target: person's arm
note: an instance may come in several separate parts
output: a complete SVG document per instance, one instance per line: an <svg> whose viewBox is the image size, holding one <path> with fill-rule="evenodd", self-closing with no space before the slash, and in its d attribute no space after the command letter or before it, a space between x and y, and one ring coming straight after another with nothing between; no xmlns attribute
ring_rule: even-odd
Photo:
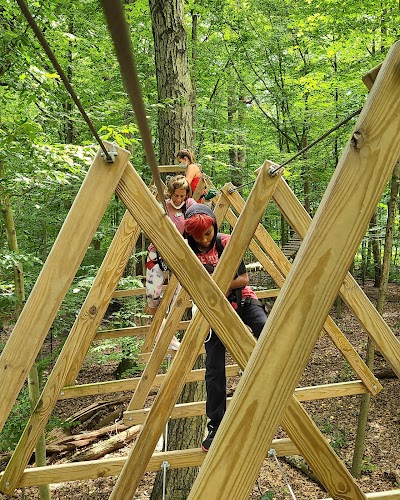
<svg viewBox="0 0 400 500"><path fill-rule="evenodd" d="M190 184L199 171L199 167L198 166L194 164L190 164L187 168L185 176L189 183Z"/></svg>
<svg viewBox="0 0 400 500"><path fill-rule="evenodd" d="M231 281L230 286L226 294L227 298L233 291L234 290L240 288L242 288L248 285L249 281L248 273L246 272L242 274L240 274L237 276Z"/></svg>

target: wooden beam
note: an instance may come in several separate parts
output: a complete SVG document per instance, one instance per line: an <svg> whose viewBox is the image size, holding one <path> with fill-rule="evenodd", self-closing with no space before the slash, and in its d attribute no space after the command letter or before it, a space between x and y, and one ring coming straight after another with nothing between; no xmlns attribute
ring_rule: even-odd
<svg viewBox="0 0 400 500"><path fill-rule="evenodd" d="M382 317L368 298L350 273L347 273L339 292L341 296L368 334L375 342L380 352L381 352L397 375L400 379L400 343ZM281 178L274 193L274 200L282 212L289 223L300 236L304 238L311 224L312 220L292 191L284 180Z"/></svg>
<svg viewBox="0 0 400 500"><path fill-rule="evenodd" d="M29 468L24 471L20 481L17 486L19 488L74 481L83 481L105 477L118 476L128 457L124 456L122 457L81 462ZM145 472L155 472L159 471L164 461L167 461L170 469L201 466L206 455L201 448L194 448L194 449L170 451L166 452L154 453L147 465ZM298 450L288 438L273 440L272 445L276 452L278 457L296 455L298 454Z"/></svg>
<svg viewBox="0 0 400 500"><path fill-rule="evenodd" d="M341 331L329 315L324 324L323 328L351 366L356 374L364 383L372 395L375 395L382 390L382 386L348 340ZM271 258L279 272L286 277L292 266L281 250L276 244L263 226L259 224L255 232L255 236L258 240L263 248ZM235 209L239 214L244 207L244 201L237 192L235 192L227 197ZM284 278L277 275L277 285L282 286L284 282ZM277 186L281 186L285 182L281 176ZM274 193L274 200L277 195ZM284 202L285 198L281 201Z"/></svg>
<svg viewBox="0 0 400 500"><path fill-rule="evenodd" d="M396 42L390 50L365 105L301 247L258 341L231 403L189 495L189 499L215 498L244 499L248 497L275 432L281 423L286 409L293 407L293 392L303 372L329 311L350 266L356 251L400 153L400 75L398 69L400 62L400 42ZM366 498L354 482L352 492L338 493L345 469L332 469L331 482L339 486L332 496L338 498ZM318 450L314 448L315 456L309 457L318 461Z"/></svg>
<svg viewBox="0 0 400 500"><path fill-rule="evenodd" d="M170 239L166 242L165 255L160 245L165 232L160 232L161 226L157 214L159 207L149 208L143 206L143 202L140 198L143 189L140 185L141 179L133 178L133 172L127 171L123 179L123 190L128 192L122 197L128 209L135 210L135 204L139 201L138 210L145 214L153 214L144 232L148 233L151 229L156 240L155 231L159 231L160 243L157 239L156 244L181 283L188 292L206 319L196 313L184 337L177 355L174 360L135 445L118 479L111 496L114 500L131 497L139 484L147 463L167 422L169 415L182 390L182 383L180 379L185 377L192 367L205 338L210 324L220 337L232 336L231 344L235 344L235 360L244 367L254 345L254 339L228 302L228 307L235 313L232 317L222 306L226 303L219 300L209 283L215 284L211 278L203 285L202 270L207 273L194 254L194 258L200 266L190 260L187 254L187 245L183 242L182 251L171 250L170 261L168 260ZM233 275L254 232L254 228L258 223L266 205L272 195L276 179L269 178L268 173L263 171L258 177L247 202L249 208L248 215L244 211L232 234L231 240L226 247L212 277L225 292ZM182 258L176 263L173 257L178 255ZM192 275L196 275L196 284L190 280ZM211 316L212 311L216 313L217 319ZM237 328L237 319L243 327ZM152 430L146 432L147 428Z"/></svg>
<svg viewBox="0 0 400 500"><path fill-rule="evenodd" d="M326 399L336 397L340 397L352 395L359 395L368 392L364 385L361 381L354 381L335 384L329 384L296 389L294 394L299 401L314 401L320 399ZM206 401L197 401L199 402L184 403L175 405L170 416L171 419L177 419L205 415ZM143 408L131 411L125 411L123 415L123 421L125 425L134 425L143 424L151 408ZM230 397L226 399L228 406L232 398Z"/></svg>
<svg viewBox="0 0 400 500"><path fill-rule="evenodd" d="M117 392L134 391L137 387L140 380L140 377L96 383L64 387L60 393L59 400L88 396L89 395L97 395L113 393ZM196 382L204 380L205 369L197 369L190 371L186 379L186 383L191 382ZM228 365L226 368L226 373L228 377L231 377L239 375L239 369L238 365ZM154 379L151 388L159 388L165 379L165 374L158 374Z"/></svg>
<svg viewBox="0 0 400 500"><path fill-rule="evenodd" d="M113 164L104 161L99 150L90 168L45 263L33 289L1 354L0 361L0 392L1 396L0 413L0 432L43 343L56 315L99 224L129 159L131 153L117 147L118 154Z"/></svg>
<svg viewBox="0 0 400 500"><path fill-rule="evenodd" d="M189 297L187 291L181 288L171 307L171 311L168 316L165 324L163 333L159 338L154 349L146 358L140 355L139 358L142 362L148 362L142 374L141 379L135 392L128 406L127 410L135 410L143 407L147 396L151 388L152 383L158 372L163 359L166 353L172 337L176 329L176 326L182 317L185 311L185 305L188 301ZM218 198L221 202L216 208L214 214L218 220L222 220L229 206L222 200L222 195ZM204 346L202 346L199 353L204 353ZM174 356L173 352L169 351L170 355Z"/></svg>
<svg viewBox="0 0 400 500"><path fill-rule="evenodd" d="M131 336L146 336L150 329L151 325L142 325L144 326L128 327L119 329L109 330L102 330L97 332L94 340L101 340L115 338L121 338ZM190 321L182 321L178 323L176 331L183 331L187 329Z"/></svg>
<svg viewBox="0 0 400 500"><path fill-rule="evenodd" d="M139 227L129 212L126 212L116 233L90 290L83 304L52 371L34 410L28 421L20 440L7 466L5 474L5 481L11 489L17 480L18 475L22 472L34 450L35 446L49 419L64 385L71 385L75 380L110 301L112 294L120 279L131 255L133 247L140 233Z"/></svg>

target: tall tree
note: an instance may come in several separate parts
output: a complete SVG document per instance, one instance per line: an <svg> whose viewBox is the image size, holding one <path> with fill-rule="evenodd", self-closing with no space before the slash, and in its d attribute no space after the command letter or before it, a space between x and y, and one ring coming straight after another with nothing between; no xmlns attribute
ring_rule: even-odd
<svg viewBox="0 0 400 500"><path fill-rule="evenodd" d="M192 107L193 95L189 66L187 36L184 26L184 9L182 0L150 0L150 6L154 44L158 102L158 125L159 155L161 164L169 164L174 163L177 151L182 148L193 149L193 138L192 125L194 120Z"/></svg>
<svg viewBox="0 0 400 500"><path fill-rule="evenodd" d="M158 116L159 146L160 164L167 164L174 163L176 152L183 147L193 149L193 138L192 125L195 121L192 103L194 99L190 76L187 37L184 25L184 19L183 0L150 0L150 8L154 41L156 74L159 108ZM167 498L182 500L186 499L198 472L197 468L188 468L168 471L168 473L160 472L157 476L151 496L152 500L162 498L165 491ZM205 417L197 417L188 419L170 420L164 440L167 445L167 449L185 449L193 447L198 447L204 433L205 423ZM205 392L204 383L189 383L184 386L179 402L190 402L205 399ZM196 367L204 366L204 361L200 359Z"/></svg>

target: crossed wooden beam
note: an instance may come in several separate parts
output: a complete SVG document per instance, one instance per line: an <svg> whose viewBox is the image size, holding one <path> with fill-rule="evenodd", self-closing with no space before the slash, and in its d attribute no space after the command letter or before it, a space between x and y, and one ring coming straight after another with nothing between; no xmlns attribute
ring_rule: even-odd
<svg viewBox="0 0 400 500"><path fill-rule="evenodd" d="M289 194L280 175L270 177L267 164L260 171L249 197L234 226L232 237L223 254L212 279L149 192L140 177L128 161L129 153L119 148L115 164L105 165L97 155L22 313L0 358L1 428L5 421L43 342L112 195L116 191L128 209L99 272L101 279L96 280L73 327L11 460L0 480L0 490L10 494L19 483L36 443L67 380L73 380L82 362L81 355L87 351L132 250L132 237L142 229L156 245L188 295L199 308L188 327L180 348L162 384L136 443L124 464L110 499L131 498L152 457L153 451L211 325L232 354L244 373L211 449L207 454L189 498L247 498L277 428L281 422L292 441L334 498L367 498L328 444L301 405L294 391L321 330L326 322L331 304L339 291L366 328L398 376L400 372L400 345L383 321L378 319L364 299L347 270L399 154L400 102L398 66L400 46L398 42L392 48L380 71L371 93L314 219L311 223ZM278 298L257 344L223 294L258 226L267 204L273 196L288 218L297 214L292 224L297 233L305 237L297 257L282 285ZM359 370L372 393L380 389L359 363ZM216 213L227 205L221 196L216 205ZM276 276L285 277L284 263Z"/></svg>

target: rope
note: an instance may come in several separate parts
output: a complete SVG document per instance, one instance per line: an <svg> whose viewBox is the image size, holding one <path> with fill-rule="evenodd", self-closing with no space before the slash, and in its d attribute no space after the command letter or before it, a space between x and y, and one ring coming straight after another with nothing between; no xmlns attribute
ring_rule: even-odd
<svg viewBox="0 0 400 500"><path fill-rule="evenodd" d="M81 113L83 117L104 153L106 161L111 162L113 161L113 157L108 152L104 144L98 135L91 121L87 115L72 87L45 38L41 31L37 25L27 6L23 0L16 0L20 8L28 23L31 27L46 53L59 75L65 86Z"/></svg>
<svg viewBox="0 0 400 500"><path fill-rule="evenodd" d="M274 170L270 172L271 176L281 168L289 163L315 145L320 142L333 132L345 124L351 119L361 113L363 108L361 107L346 118L337 124L322 135L314 141L298 152L293 156L287 160Z"/></svg>
<svg viewBox="0 0 400 500"><path fill-rule="evenodd" d="M167 214L167 209L157 162L155 155L141 90L132 49L129 31L124 15L123 7L121 1L111 0L101 0L102 7L105 15L110 33L112 37L124 84L136 117L136 121L142 138L142 142L158 193Z"/></svg>
<svg viewBox="0 0 400 500"><path fill-rule="evenodd" d="M276 452L274 449L270 449L268 453L269 456L273 456L274 457L279 468L281 472L283 478L290 492L293 499L296 500L296 498L293 492L288 479L280 463L277 458Z"/></svg>
<svg viewBox="0 0 400 500"><path fill-rule="evenodd" d="M309 144L290 158L284 162L274 169L271 169L269 173L272 176L276 174L280 169L289 163L312 147L320 142L336 130L345 124L354 117L361 113L363 108L359 108L359 109L355 111L346 118L327 131L318 138ZM238 190L250 184L254 184L253 180L236 187L229 190L230 193Z"/></svg>
<svg viewBox="0 0 400 500"><path fill-rule="evenodd" d="M161 467L163 471L162 500L166 500L166 476L167 470L169 467L169 463L165 459L162 463ZM168 422L167 420L165 427L164 447L164 451L167 452L168 450L167 443L168 445ZM167 371L169 370L171 362L171 356L169 353L167 356Z"/></svg>

